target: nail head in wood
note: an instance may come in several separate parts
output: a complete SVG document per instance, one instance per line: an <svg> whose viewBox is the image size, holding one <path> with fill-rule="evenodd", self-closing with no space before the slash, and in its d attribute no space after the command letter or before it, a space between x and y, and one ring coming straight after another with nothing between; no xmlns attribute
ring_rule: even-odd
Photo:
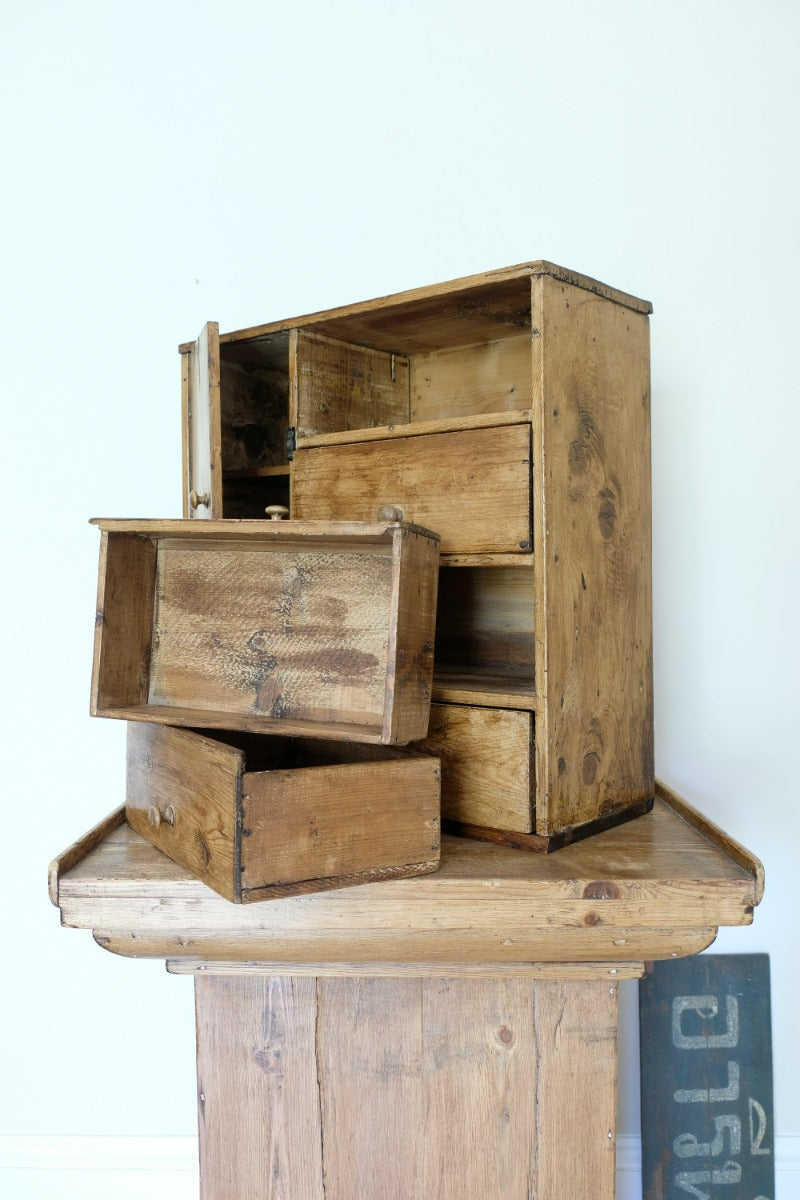
<svg viewBox="0 0 800 1200"><path fill-rule="evenodd" d="M289 510L286 506L280 505L270 505L265 508L265 513L270 520L279 521L287 518L289 514Z"/></svg>

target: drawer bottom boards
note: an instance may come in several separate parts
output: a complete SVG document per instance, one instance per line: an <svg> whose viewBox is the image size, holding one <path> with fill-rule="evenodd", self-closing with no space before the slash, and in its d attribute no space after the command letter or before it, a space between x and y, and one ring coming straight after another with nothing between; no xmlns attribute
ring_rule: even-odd
<svg viewBox="0 0 800 1200"><path fill-rule="evenodd" d="M213 736L175 727L138 722L128 724L126 816L132 828L228 900L243 903L436 871L440 855L440 768L438 759L405 750L217 731Z"/></svg>
<svg viewBox="0 0 800 1200"><path fill-rule="evenodd" d="M444 832L546 853L648 812L653 806L653 796L646 796L610 810L585 812L585 820L568 827L554 828L541 797L537 797L536 776L535 724L533 712L436 702L431 707L428 737L418 745L420 750L440 758L442 771L441 812Z"/></svg>

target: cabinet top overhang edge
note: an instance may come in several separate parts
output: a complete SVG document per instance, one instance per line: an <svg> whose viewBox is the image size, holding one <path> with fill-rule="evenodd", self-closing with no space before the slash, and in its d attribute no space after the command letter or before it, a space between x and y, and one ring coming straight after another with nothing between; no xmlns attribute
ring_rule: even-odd
<svg viewBox="0 0 800 1200"><path fill-rule="evenodd" d="M545 275L645 315L652 313L652 304L580 273L545 261L536 261L499 269L335 308L249 327L220 335L220 345L283 334L292 329L310 328L326 335L403 353L450 344L464 344L521 333L525 327L522 316L530 310L530 279ZM442 337L440 325L443 306L469 333ZM420 330L428 318L438 332L427 337ZM191 352L194 342L179 345L180 353ZM492 301L502 306L502 315L491 312Z"/></svg>

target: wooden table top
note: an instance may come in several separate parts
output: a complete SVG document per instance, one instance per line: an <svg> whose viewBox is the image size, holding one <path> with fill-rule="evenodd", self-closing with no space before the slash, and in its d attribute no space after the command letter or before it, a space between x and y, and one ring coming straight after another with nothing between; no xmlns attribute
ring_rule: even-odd
<svg viewBox="0 0 800 1200"><path fill-rule="evenodd" d="M759 860L660 784L652 813L545 855L459 838L443 837L441 869L435 874L237 906L220 897L129 829L121 812L114 814L51 863L50 892L66 926L90 929L100 945L121 955L170 958L172 970L208 969L211 964L257 964L287 973L438 973L442 971L536 974L536 964L615 964L614 973L637 975L641 961L694 954L712 942L720 925L748 925L763 893L763 869Z"/></svg>

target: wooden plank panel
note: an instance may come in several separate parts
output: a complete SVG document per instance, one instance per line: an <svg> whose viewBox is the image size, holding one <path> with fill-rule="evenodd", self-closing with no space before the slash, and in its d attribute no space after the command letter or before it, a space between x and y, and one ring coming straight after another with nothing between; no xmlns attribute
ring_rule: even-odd
<svg viewBox="0 0 800 1200"><path fill-rule="evenodd" d="M302 437L342 430L351 430L409 422L409 362L403 355L375 350L301 330L297 335L295 370L296 374L297 436Z"/></svg>
<svg viewBox="0 0 800 1200"><path fill-rule="evenodd" d="M152 644L156 567L156 548L152 539L133 533L112 537L103 530L100 548L91 696L91 713L96 716L102 708L129 703L143 703L147 697Z"/></svg>
<svg viewBox="0 0 800 1200"><path fill-rule="evenodd" d="M533 827L534 788L533 773L533 715L528 712L437 703L432 706L428 735L418 748L440 758L442 766L442 818L451 820L530 833Z"/></svg>
<svg viewBox="0 0 800 1200"><path fill-rule="evenodd" d="M194 875L231 901L240 900L238 858L237 819L244 753L222 742L180 729L147 723L128 723L127 735L126 815L130 826ZM158 814L156 825L150 815L153 808ZM162 815L171 809L171 821Z"/></svg>
<svg viewBox="0 0 800 1200"><path fill-rule="evenodd" d="M592 1200L596 1197L615 1197L615 1175L617 987L613 984L596 982L573 983L551 983L535 985L533 1016L538 1040L536 1092L538 1121L536 1151L537 1186L530 1191L539 1200Z"/></svg>
<svg viewBox="0 0 800 1200"><path fill-rule="evenodd" d="M380 506L390 504L401 508L405 520L439 533L442 553L525 551L530 549L530 430L526 424L391 440L379 445L369 443L298 449L294 462L292 481L292 509L297 518L373 520Z"/></svg>
<svg viewBox="0 0 800 1200"><path fill-rule="evenodd" d="M532 400L530 346L530 330L522 334L469 346L447 347L413 355L410 360L411 421L464 416L513 410L530 410Z"/></svg>
<svg viewBox="0 0 800 1200"><path fill-rule="evenodd" d="M274 885L307 880L311 888L327 879L363 873L362 883L385 876L388 867L398 876L402 867L434 870L439 861L439 769L436 760L415 757L405 761L356 763L245 773L243 781L242 818L243 837L241 862L243 899L256 899Z"/></svg>
<svg viewBox="0 0 800 1200"><path fill-rule="evenodd" d="M400 543L396 544L393 559L392 595L394 602L389 621L383 742L404 744L425 734L430 706L433 676L435 639L430 635L435 629L438 587L439 542L407 528L403 534L402 559Z"/></svg>
<svg viewBox="0 0 800 1200"><path fill-rule="evenodd" d="M536 540L536 693L541 703L537 728L537 832L544 834L571 827L653 794L652 659L650 535L649 357L647 317L545 276L534 283L534 389L539 401L534 410L534 512L546 514Z"/></svg>
<svg viewBox="0 0 800 1200"><path fill-rule="evenodd" d="M363 554L359 549L333 553L322 547L269 553L242 542L234 548L209 542L202 545L163 539L159 547L156 620L148 699L151 704L225 710L319 721L349 719L358 724L382 723L392 576L392 555Z"/></svg>
<svg viewBox="0 0 800 1200"><path fill-rule="evenodd" d="M362 344L409 352L445 345L471 344L496 337L501 326L511 331L530 327L530 279L544 275L568 282L595 295L603 296L636 312L647 313L653 311L650 303L567 268L545 261L519 264L290 319L283 319L223 335L223 342L243 341L295 328L313 327L320 332Z"/></svg>
<svg viewBox="0 0 800 1200"><path fill-rule="evenodd" d="M749 1197L774 1195L774 1130L771 1043L769 956L759 955L707 955L692 959L651 964L640 989L643 1179L645 1200L663 1200L681 1194L704 1200L724 1194Z"/></svg>
<svg viewBox="0 0 800 1200"><path fill-rule="evenodd" d="M466 1196L489 1196L512 1200L559 1200L566 1195L581 1200L613 1195L616 1049L616 985L608 983L445 979L320 979L318 1065L325 1152L326 1195L332 1200L405 1200L413 1196L436 1196L438 1200L462 1200ZM387 1036L386 1019L391 1012L391 1036Z"/></svg>
<svg viewBox="0 0 800 1200"><path fill-rule="evenodd" d="M307 978L197 977L196 985L198 1101L202 1200L328 1200L323 1180L322 1138L316 1069L316 980Z"/></svg>
<svg viewBox="0 0 800 1200"><path fill-rule="evenodd" d="M318 1061L317 1065L325 1157L325 1200L400 1200L428 1195L421 1175L420 1142L429 1135L424 1126L424 1085L422 1055L421 986L420 980L318 979Z"/></svg>

